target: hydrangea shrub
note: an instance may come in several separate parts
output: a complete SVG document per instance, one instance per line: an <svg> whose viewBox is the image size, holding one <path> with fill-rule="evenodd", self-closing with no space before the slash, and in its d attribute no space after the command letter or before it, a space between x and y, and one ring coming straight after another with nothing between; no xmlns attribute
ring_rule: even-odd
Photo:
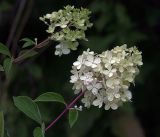
<svg viewBox="0 0 160 137"><path fill-rule="evenodd" d="M76 104L80 99L84 106L85 107L89 108L93 105L99 108L104 107L105 111L111 109L115 110L126 102L131 101L132 97L132 93L129 89L130 85L134 83L136 75L139 73L139 67L143 65L142 60L142 53L135 47L127 48L127 44L121 45L123 46L118 46L110 50L105 51L100 54L95 53L89 49L83 52L73 64L71 72L70 82L73 83L73 87L74 93L78 95L68 104L61 95L57 93L51 92L44 93L35 99L30 98L25 96L19 96L13 98L14 103L17 108L40 125L34 129L33 134L34 137L44 137L46 132L67 112L69 111L69 123L72 128L78 118L78 111L82 111L82 106L77 106ZM67 6L61 10L47 14L39 18L48 26L47 33L50 35L45 40L38 44L36 38L35 41L28 38L21 39L25 42L18 56L14 58L7 47L4 44L0 43L0 53L4 55L3 65L0 65L0 71L5 71L6 75L9 75L13 64L18 63L29 57L31 57L39 53L36 50L42 48L48 44L48 42L52 40L58 43L56 46L55 55L60 56L64 54L69 54L71 50L77 50L78 45L80 40L88 41L85 35L87 29L92 27L92 23L89 21L91 13L88 9L82 8L78 9L73 6ZM42 118L37 102L57 102L62 103L65 107L64 111L54 120L47 126ZM3 112L0 112L0 131L4 133L4 121ZM31 49L24 49L29 48Z"/></svg>

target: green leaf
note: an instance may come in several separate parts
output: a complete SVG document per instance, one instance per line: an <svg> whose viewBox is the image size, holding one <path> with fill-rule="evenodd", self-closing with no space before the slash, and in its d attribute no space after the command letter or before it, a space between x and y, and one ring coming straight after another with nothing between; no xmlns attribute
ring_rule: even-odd
<svg viewBox="0 0 160 137"><path fill-rule="evenodd" d="M0 43L0 53L11 57L10 50L9 52L8 46L7 48L4 44Z"/></svg>
<svg viewBox="0 0 160 137"><path fill-rule="evenodd" d="M14 103L16 107L29 117L34 120L40 124L42 123L41 115L37 104L30 99L29 97L23 96L19 96L17 97L13 97Z"/></svg>
<svg viewBox="0 0 160 137"><path fill-rule="evenodd" d="M4 116L2 111L0 111L0 137L4 137Z"/></svg>
<svg viewBox="0 0 160 137"><path fill-rule="evenodd" d="M23 46L21 47L24 48L29 47L35 45L36 43L32 40L28 38L24 38L21 40L19 41L24 41L25 42Z"/></svg>
<svg viewBox="0 0 160 137"><path fill-rule="evenodd" d="M44 132L40 127L36 127L33 132L34 137L44 137Z"/></svg>
<svg viewBox="0 0 160 137"><path fill-rule="evenodd" d="M37 98L36 100L35 98L35 102L59 102L65 104L66 104L63 97L59 94L54 92L49 92L45 93L41 95L38 97Z"/></svg>
<svg viewBox="0 0 160 137"><path fill-rule="evenodd" d="M0 71L4 71L3 67L4 66L0 65Z"/></svg>
<svg viewBox="0 0 160 137"><path fill-rule="evenodd" d="M24 38L19 41L22 41L35 43L34 41L29 38Z"/></svg>
<svg viewBox="0 0 160 137"><path fill-rule="evenodd" d="M35 45L31 42L25 42L22 47L23 48L29 47Z"/></svg>
<svg viewBox="0 0 160 137"><path fill-rule="evenodd" d="M69 122L71 129L76 122L78 118L78 111L75 109L70 109L69 112Z"/></svg>
<svg viewBox="0 0 160 137"><path fill-rule="evenodd" d="M12 66L13 59L9 58L6 58L3 63L3 67L6 74L7 76L9 74Z"/></svg>

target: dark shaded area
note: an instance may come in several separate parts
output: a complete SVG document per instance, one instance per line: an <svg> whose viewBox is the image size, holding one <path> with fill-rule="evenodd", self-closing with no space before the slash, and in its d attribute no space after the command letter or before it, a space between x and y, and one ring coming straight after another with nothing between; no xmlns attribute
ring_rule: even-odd
<svg viewBox="0 0 160 137"><path fill-rule="evenodd" d="M70 75L70 71L72 64L76 59L78 55L88 48L99 53L104 50L109 49L117 45L128 44L128 46L132 46L136 45L143 53L143 60L144 64L139 75L136 80L136 86L131 87L133 95L133 103L125 105L116 111L106 111L95 108L94 107L88 110L84 109L84 111L79 113L79 118L75 126L70 130L66 116L62 119L53 127L46 134L47 137L57 136L62 137L135 137L160 137L160 90L159 88L160 70L160 0L143 0L139 1L131 0L91 0L40 0L36 1L30 0L0 0L0 41L3 43L7 43L8 37L11 29L16 29L9 47L16 57L22 43L17 40L26 37L33 38L37 37L40 42L49 35L45 32L46 27L39 19L39 17L49 12L55 11L68 4L74 5L77 7L82 7L89 8L93 13L91 19L94 24L93 28L86 32L89 42L82 42L77 51L73 52L67 56L63 56L60 58L54 55L54 51L55 43L51 43L49 47L41 54L18 65L15 65L13 69L13 74L10 79L5 90L8 94L6 101L5 115L6 127L11 136L12 137L28 137L32 135L32 131L36 124L13 107L12 96L22 95L26 95L34 98L44 92L56 92L60 93L69 101L74 97L73 93L72 86L69 82ZM49 103L45 104L39 104L44 118L47 124L54 119L64 108L62 105L54 103ZM19 19L17 17L20 5L22 5L24 1L24 6ZM0 84L0 89L5 82L3 74L0 74L1 79ZM18 20L17 27L13 26L14 20Z"/></svg>

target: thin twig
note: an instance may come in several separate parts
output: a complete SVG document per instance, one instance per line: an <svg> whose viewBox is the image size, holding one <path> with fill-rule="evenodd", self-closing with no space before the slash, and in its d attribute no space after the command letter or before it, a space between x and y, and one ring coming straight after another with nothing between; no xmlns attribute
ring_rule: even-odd
<svg viewBox="0 0 160 137"><path fill-rule="evenodd" d="M46 131L52 127L65 113L71 108L75 105L75 104L84 94L83 90L70 104L66 106L66 108L61 112L63 113L60 113L58 117L53 121L49 124L49 126L44 130Z"/></svg>
<svg viewBox="0 0 160 137"><path fill-rule="evenodd" d="M12 24L11 28L7 41L6 45L7 45L9 48L11 44L15 33L17 27L21 16L25 6L26 2L26 0L20 0L21 3L20 3L18 11Z"/></svg>
<svg viewBox="0 0 160 137"><path fill-rule="evenodd" d="M20 25L19 26L17 29L15 37L13 39L12 54L14 57L17 47L17 43L20 38L21 35L28 20L30 16L31 12L33 8L34 2L34 0L28 0L26 3L26 7L23 13L23 16L22 16L20 21L19 22Z"/></svg>

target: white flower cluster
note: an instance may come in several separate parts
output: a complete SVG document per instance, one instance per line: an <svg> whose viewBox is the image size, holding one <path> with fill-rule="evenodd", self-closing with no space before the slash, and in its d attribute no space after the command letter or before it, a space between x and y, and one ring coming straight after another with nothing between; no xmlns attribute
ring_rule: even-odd
<svg viewBox="0 0 160 137"><path fill-rule="evenodd" d="M109 51L109 50L106 51L100 54L95 54L95 53L88 50L83 52L83 54L79 56L77 61L73 63L73 66L71 72L72 74L70 82L74 84L73 89L75 90L75 94L77 94L81 91L84 92L84 97L81 102L83 102L85 107L89 107L92 105L97 106L100 108L104 105L105 110L111 109L115 110L116 109L126 101L130 101L132 97L132 93L129 91L129 87L131 83L134 83L135 76L137 75L139 71L138 67L142 65L142 59L141 52L138 51L136 47L127 48L127 44L123 44L125 45L115 47L115 48Z"/></svg>
<svg viewBox="0 0 160 137"><path fill-rule="evenodd" d="M40 17L40 21L41 19L47 26L48 24L48 28L46 31L51 35L50 38L50 39L58 42L59 43L56 47L55 55L59 55L60 56L63 54L69 54L71 50L76 50L79 44L78 40L87 40L86 35L85 37L85 32L87 29L92 27L92 23L89 21L91 12L87 9L83 8L76 8L73 6L68 6L70 5L66 6L65 5L64 9L59 10L56 12L52 12L51 14L47 14L42 17Z"/></svg>

